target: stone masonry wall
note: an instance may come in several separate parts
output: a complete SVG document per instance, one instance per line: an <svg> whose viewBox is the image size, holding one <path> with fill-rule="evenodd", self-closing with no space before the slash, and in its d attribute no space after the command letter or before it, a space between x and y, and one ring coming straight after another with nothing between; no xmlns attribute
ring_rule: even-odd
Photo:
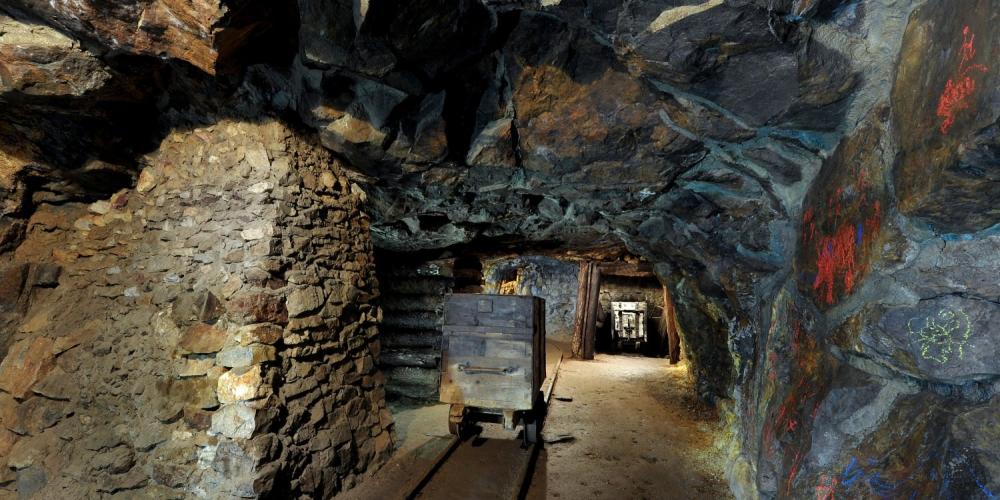
<svg viewBox="0 0 1000 500"><path fill-rule="evenodd" d="M365 195L324 151L301 140L283 125L226 123L172 133L148 156L136 187L92 204L39 205L28 223L26 240L0 263L0 415L0 498L129 498L327 497L356 483L361 475L383 463L392 449L392 421L384 402L383 378L373 363L379 353L377 291L367 217L358 209Z"/></svg>

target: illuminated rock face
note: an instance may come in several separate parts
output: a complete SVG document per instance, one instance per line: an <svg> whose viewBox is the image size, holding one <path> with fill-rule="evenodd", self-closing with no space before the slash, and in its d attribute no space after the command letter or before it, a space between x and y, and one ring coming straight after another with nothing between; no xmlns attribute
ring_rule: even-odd
<svg viewBox="0 0 1000 500"><path fill-rule="evenodd" d="M17 0L0 6L0 375L0 428L0 490L23 495L52 492L66 483L144 495L326 496L349 486L388 455L392 436L378 360L401 356L399 346L381 352L371 245L398 255L466 245L546 248L550 254L614 256L626 251L649 260L672 297L699 393L727 410L733 489L742 497L991 497L1000 491L1000 465L995 450L1000 372L1000 237L997 233L1000 6L996 1L679 0L522 2L458 0L375 1L75 2ZM432 374L434 353L417 359Z"/></svg>
<svg viewBox="0 0 1000 500"><path fill-rule="evenodd" d="M319 146L308 143L277 122L261 124L224 122L170 134L156 151L144 157L145 190L123 189L107 200L88 205L40 206L29 220L25 236L4 273L3 342L10 346L0 365L0 445L4 487L46 496L68 487L89 498L126 490L154 496L262 497L280 491L325 497L352 484L368 467L382 464L391 451L392 423L385 410L383 376L375 370L377 308L371 302L376 292L368 220L359 210L361 198L340 166ZM248 227L270 228L247 239Z"/></svg>

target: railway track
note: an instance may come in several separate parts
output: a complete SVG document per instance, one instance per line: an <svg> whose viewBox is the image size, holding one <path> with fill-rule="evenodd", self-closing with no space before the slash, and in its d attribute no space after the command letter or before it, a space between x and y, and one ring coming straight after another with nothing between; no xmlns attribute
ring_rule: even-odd
<svg viewBox="0 0 1000 500"><path fill-rule="evenodd" d="M380 473L398 479L368 488L359 488L337 497L337 500L397 499L402 500L511 500L525 497L544 440L526 447L521 439L508 435L502 438L494 432L474 432L462 437L435 437L400 461L389 465ZM543 387L544 402L547 407L557 378L562 359L560 355L552 376Z"/></svg>
<svg viewBox="0 0 1000 500"><path fill-rule="evenodd" d="M409 500L417 499L448 500L486 499L507 500L523 498L531 478L530 473L540 448L538 443L525 449L520 441L471 436L463 438L454 438L437 464L403 497Z"/></svg>
<svg viewBox="0 0 1000 500"><path fill-rule="evenodd" d="M423 476L408 483L400 497L409 500L423 499L436 500L513 500L525 497L531 480L531 474L541 449L543 440L525 447L522 440L490 438L475 434L470 436L452 437ZM543 389L544 401L547 408L557 378L562 359L560 356L551 378Z"/></svg>

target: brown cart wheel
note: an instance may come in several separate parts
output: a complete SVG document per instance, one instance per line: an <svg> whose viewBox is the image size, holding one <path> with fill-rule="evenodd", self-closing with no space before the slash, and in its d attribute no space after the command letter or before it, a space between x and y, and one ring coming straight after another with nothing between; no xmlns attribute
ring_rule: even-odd
<svg viewBox="0 0 1000 500"><path fill-rule="evenodd" d="M546 414L546 403L544 399L544 392L538 391L532 410L525 413L523 419L524 428L523 435L523 443L525 447L538 443L541 438L540 433L543 420Z"/></svg>
<svg viewBox="0 0 1000 500"><path fill-rule="evenodd" d="M451 435L461 436L465 426L464 422L466 411L465 405L453 404L450 407L448 427Z"/></svg>
<svg viewBox="0 0 1000 500"><path fill-rule="evenodd" d="M539 439L539 423L537 415L530 415L524 423L523 440L525 447L538 443Z"/></svg>

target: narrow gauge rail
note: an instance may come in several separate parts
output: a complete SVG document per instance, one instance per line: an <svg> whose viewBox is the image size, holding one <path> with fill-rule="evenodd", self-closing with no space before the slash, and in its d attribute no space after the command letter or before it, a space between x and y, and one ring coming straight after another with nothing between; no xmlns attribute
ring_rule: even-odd
<svg viewBox="0 0 1000 500"><path fill-rule="evenodd" d="M399 497L408 500L422 499L437 500L510 500L524 498L542 445L542 439L526 448L521 439L514 440L485 438L475 435L452 437L450 443L444 447L425 474L408 482ZM548 406L562 360L560 356L550 380L544 390L544 403Z"/></svg>

